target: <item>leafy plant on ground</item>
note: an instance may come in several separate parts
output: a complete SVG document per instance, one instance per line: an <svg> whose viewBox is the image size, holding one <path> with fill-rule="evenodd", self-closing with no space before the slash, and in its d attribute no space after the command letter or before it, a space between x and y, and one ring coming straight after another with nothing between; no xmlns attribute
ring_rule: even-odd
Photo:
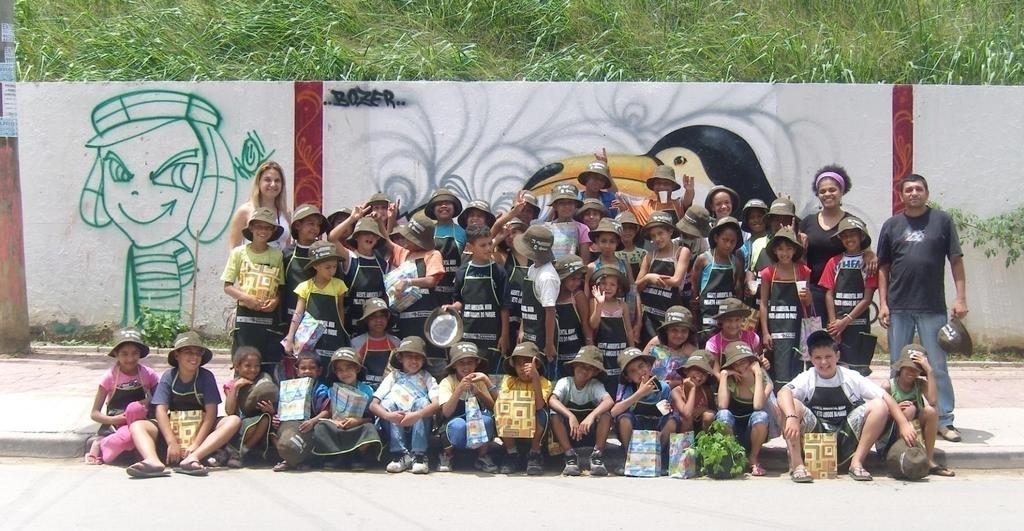
<svg viewBox="0 0 1024 531"><path fill-rule="evenodd" d="M141 324L143 340L150 346L165 348L172 346L175 338L178 334L188 330L188 326L181 321L178 314L167 312L155 312L144 305L141 309Z"/></svg>
<svg viewBox="0 0 1024 531"><path fill-rule="evenodd" d="M734 477L743 473L748 463L745 451L734 435L730 434L725 424L716 420L705 430L697 434L695 448L699 458L702 473L717 479Z"/></svg>

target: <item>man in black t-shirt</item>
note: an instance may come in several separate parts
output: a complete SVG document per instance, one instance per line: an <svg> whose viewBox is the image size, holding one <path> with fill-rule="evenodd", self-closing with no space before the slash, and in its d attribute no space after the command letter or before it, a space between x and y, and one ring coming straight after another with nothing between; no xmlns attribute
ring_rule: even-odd
<svg viewBox="0 0 1024 531"><path fill-rule="evenodd" d="M938 388L939 434L948 441L958 442L962 439L953 425L954 393L946 362L947 353L938 344L937 333L948 322L944 287L945 261L949 261L956 289L956 297L952 314L962 319L967 313L965 272L959 238L955 226L947 213L927 206L929 193L926 179L920 175L912 174L901 178L898 185L905 211L888 219L882 226L878 243L880 307L879 322L888 332L889 349L894 362L904 346L912 342L915 331L928 352L928 359Z"/></svg>

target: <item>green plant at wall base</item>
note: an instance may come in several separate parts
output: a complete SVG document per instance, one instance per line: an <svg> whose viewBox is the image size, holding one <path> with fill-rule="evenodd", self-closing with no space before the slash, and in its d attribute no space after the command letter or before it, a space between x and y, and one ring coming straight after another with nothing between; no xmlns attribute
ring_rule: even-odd
<svg viewBox="0 0 1024 531"><path fill-rule="evenodd" d="M153 312L150 308L142 306L140 319L143 339L149 346L165 348L172 346L175 338L178 334L188 330L188 326L180 321L178 314L167 312Z"/></svg>
<svg viewBox="0 0 1024 531"><path fill-rule="evenodd" d="M991 258L1004 252L1006 256L1004 264L1006 268L1016 263L1024 251L1024 207L1019 207L1011 211L984 219L972 213L953 208L948 211L957 227L962 244L982 249L986 257Z"/></svg>
<svg viewBox="0 0 1024 531"><path fill-rule="evenodd" d="M727 479L743 473L748 463L745 450L722 422L716 420L704 431L697 434L695 448L699 458L702 473L716 479Z"/></svg>

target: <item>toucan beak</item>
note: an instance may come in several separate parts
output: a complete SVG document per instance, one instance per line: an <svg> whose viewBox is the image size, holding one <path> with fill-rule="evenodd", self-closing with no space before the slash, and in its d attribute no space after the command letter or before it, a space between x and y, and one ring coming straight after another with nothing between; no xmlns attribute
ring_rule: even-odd
<svg viewBox="0 0 1024 531"><path fill-rule="evenodd" d="M654 172L657 162L649 155L608 154L608 165L613 179L620 191L646 193L646 181ZM589 163L595 160L593 156L583 155L564 159L558 162L549 164L536 172L527 182L524 188L532 191L537 194L549 193L555 185L564 182L570 182L575 185L580 185L577 181L578 176L585 171Z"/></svg>

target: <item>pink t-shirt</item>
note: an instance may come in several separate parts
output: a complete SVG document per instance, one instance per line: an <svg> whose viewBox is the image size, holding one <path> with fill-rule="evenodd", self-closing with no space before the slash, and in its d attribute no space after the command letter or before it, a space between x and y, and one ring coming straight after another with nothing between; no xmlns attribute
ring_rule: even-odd
<svg viewBox="0 0 1024 531"><path fill-rule="evenodd" d="M159 377L155 371L148 367L140 363L138 366L138 374L133 376L126 375L120 371L116 365L109 371L105 373L98 386L103 389L109 399L115 386L122 386L126 384L132 383L131 387L134 387L136 383L141 383L143 387L151 394L159 382Z"/></svg>
<svg viewBox="0 0 1024 531"><path fill-rule="evenodd" d="M705 349L717 359L719 359L722 352L727 344L737 340L725 340L720 331L709 338L706 344ZM739 340L748 344L755 353L758 351L760 344L760 338L758 334L752 330L742 330Z"/></svg>

